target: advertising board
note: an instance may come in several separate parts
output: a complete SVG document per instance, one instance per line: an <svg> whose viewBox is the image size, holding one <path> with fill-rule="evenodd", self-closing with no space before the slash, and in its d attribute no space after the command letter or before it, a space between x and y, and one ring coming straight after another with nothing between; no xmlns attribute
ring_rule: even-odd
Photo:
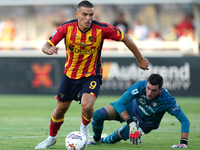
<svg viewBox="0 0 200 150"><path fill-rule="evenodd" d="M122 57L106 57L102 58L104 71L103 76L103 83L101 87L100 94L103 95L121 95L127 88L133 84L138 81L147 79L151 73L158 73L162 75L164 79L164 87L174 96L200 96L199 88L200 82L200 65L199 67L200 61L199 57L171 57L173 58L165 57L162 58L158 57L154 57L148 58L150 63L149 66L149 70L144 71L138 67L137 63L135 58L130 57L126 58ZM0 60L0 93L3 94L56 94L63 76L63 72L64 68L65 58L54 58L46 57L32 58L16 57L8 58L2 57Z"/></svg>

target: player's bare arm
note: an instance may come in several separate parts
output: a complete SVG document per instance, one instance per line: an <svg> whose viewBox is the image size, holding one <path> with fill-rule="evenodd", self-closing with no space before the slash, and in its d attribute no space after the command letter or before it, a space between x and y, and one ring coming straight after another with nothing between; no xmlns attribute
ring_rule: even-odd
<svg viewBox="0 0 200 150"><path fill-rule="evenodd" d="M58 54L58 50L59 48L55 46L53 46L48 42L47 42L43 45L42 49L43 53L48 54L46 55L50 55L55 54L53 55Z"/></svg>
<svg viewBox="0 0 200 150"><path fill-rule="evenodd" d="M122 40L132 53L133 53L137 60L138 64L139 67L144 70L149 70L148 66L149 62L148 59L144 58L133 41L130 36L124 33L124 39Z"/></svg>
<svg viewBox="0 0 200 150"><path fill-rule="evenodd" d="M130 117L129 113L127 112L129 111L124 111L119 115L125 120Z"/></svg>

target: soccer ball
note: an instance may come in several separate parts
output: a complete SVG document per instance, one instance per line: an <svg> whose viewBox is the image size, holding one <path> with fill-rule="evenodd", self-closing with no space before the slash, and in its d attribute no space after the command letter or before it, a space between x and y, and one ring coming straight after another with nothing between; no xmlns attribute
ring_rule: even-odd
<svg viewBox="0 0 200 150"><path fill-rule="evenodd" d="M86 136L82 133L78 131L74 131L74 132L69 133L66 138L65 141L65 145L68 150L85 150L87 146L87 140Z"/></svg>

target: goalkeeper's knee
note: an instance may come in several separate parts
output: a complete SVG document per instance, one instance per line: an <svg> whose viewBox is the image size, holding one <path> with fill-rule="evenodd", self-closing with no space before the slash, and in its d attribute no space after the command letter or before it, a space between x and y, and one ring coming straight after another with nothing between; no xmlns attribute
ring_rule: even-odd
<svg viewBox="0 0 200 150"><path fill-rule="evenodd" d="M99 109L94 112L92 122L103 122L104 120L108 120L109 118L108 112L104 109L106 108L101 108Z"/></svg>

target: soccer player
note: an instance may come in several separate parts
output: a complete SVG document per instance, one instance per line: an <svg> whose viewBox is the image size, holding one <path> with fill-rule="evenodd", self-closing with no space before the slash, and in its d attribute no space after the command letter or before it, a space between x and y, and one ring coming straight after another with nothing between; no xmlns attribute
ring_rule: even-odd
<svg viewBox="0 0 200 150"><path fill-rule="evenodd" d="M180 121L181 125L181 139L179 144L171 146L174 148L187 148L190 122L174 99L163 86L163 78L158 74L151 74L147 80L137 82L127 89L127 91L120 97L118 101L110 103L110 104L95 111L93 116L92 123L92 127L94 134L93 139L90 139L90 144L95 145L102 143L114 143L118 142L123 139L124 140L130 139L133 145L134 144L142 143L141 136L146 134L150 132L151 130L158 129L160 123L166 111L167 112L176 117ZM101 137L103 126L105 120L115 120L120 122L120 123L124 122L128 123L122 127L118 129L113 133L103 138Z"/></svg>
<svg viewBox="0 0 200 150"><path fill-rule="evenodd" d="M122 41L127 46L137 59L138 65L142 70L148 70L149 61L143 57L137 47L128 35L120 31L118 28L106 23L103 23L93 20L94 12L94 8L93 4L88 1L81 1L78 5L77 11L75 13L77 19L66 22L61 25L55 30L53 34L43 46L42 50L45 54L50 55L57 54L59 48L55 46L63 39L64 39L66 50L66 60L65 64L64 75L59 89L56 96L57 101L57 105L55 109L52 114L50 124L50 130L48 138L36 146L35 149L45 149L55 144L56 140L57 133L64 121L64 116L73 100L80 101L82 108L81 113L82 117L82 121L80 127L80 131L84 133L89 141L90 134L88 126L92 119L94 111L94 107L93 107L99 93L100 86L102 83L102 73L103 69L102 67L101 52L103 44L103 39L111 39L117 41Z"/></svg>

